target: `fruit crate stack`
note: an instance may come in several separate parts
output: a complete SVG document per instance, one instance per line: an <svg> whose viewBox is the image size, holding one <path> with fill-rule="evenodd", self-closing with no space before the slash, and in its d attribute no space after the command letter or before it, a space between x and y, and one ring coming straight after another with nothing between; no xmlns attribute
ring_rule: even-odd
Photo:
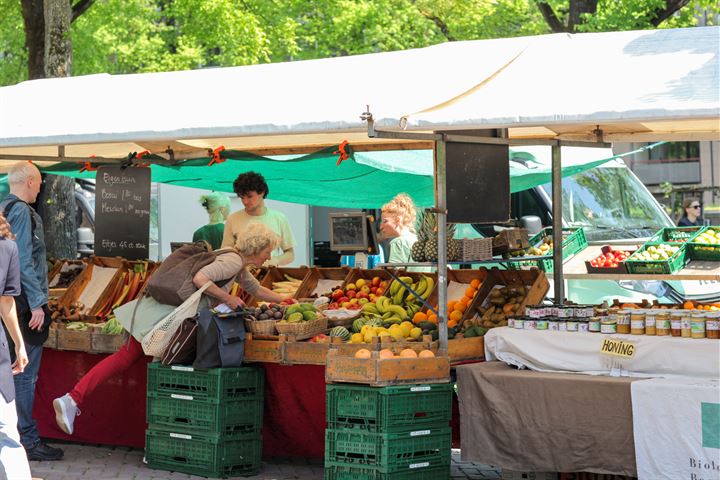
<svg viewBox="0 0 720 480"><path fill-rule="evenodd" d="M531 248L525 251L527 254L537 256L543 255L547 250L546 258L537 260L522 261L511 263L510 267L514 269L524 267L536 267L546 272L551 273L554 267L552 245L553 231L552 227L546 227L530 239ZM562 255L563 261L585 249L588 245L583 227L577 228L562 228L563 239L562 246ZM547 244L546 249L540 248Z"/></svg>
<svg viewBox="0 0 720 480"><path fill-rule="evenodd" d="M183 366L166 367L157 362L148 365L147 411L148 429L146 433L146 460L150 468L180 472L208 477L225 478L232 476L249 476L259 473L261 463L264 375L263 370L255 368L219 368L202 371Z"/></svg>
<svg viewBox="0 0 720 480"><path fill-rule="evenodd" d="M436 383L377 387L362 385L328 384L326 404L327 425L325 448L325 480L398 480L402 479L427 480L445 479L449 477L451 450L451 430L449 426L453 388L452 383Z"/></svg>

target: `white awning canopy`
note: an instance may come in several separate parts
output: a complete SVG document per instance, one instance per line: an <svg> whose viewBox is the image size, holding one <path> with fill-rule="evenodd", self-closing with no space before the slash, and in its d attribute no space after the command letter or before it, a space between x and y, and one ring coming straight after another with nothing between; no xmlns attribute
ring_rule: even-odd
<svg viewBox="0 0 720 480"><path fill-rule="evenodd" d="M146 150L159 154L169 148L177 155L194 155L216 147L264 153L298 153L337 144L345 140L362 149L431 147L431 143L406 140L370 139L360 115L369 104L377 128L420 131L492 128L509 128L510 138L596 140L595 129L602 130L604 141L692 140L720 138L719 26L683 29L544 36L447 43L421 49L307 61L175 72L126 75L98 75L29 81L0 89L0 154L57 156L61 144L67 157L125 157L129 152Z"/></svg>

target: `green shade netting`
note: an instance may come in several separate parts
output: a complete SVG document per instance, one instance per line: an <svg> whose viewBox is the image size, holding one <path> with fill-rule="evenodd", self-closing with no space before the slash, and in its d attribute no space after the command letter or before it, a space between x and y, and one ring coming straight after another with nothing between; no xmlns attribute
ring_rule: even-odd
<svg viewBox="0 0 720 480"><path fill-rule="evenodd" d="M232 151L224 152L230 157L226 161L209 166L210 158L188 160L173 166L152 164L152 181L180 186L233 193L232 183L239 174L250 171L261 173L269 185L269 199L309 205L342 208L379 208L400 192L407 192L420 207L434 206L433 154L431 150L368 152L349 152L349 158L337 166L336 148L328 148L309 155L299 156L264 157L242 152ZM547 160L543 163L530 153L522 151L511 151L511 157L525 161L530 168L517 166L513 163L510 167L511 193L551 183L551 168ZM609 158L588 160L581 158L563 160L562 176L567 177L594 168L617 158L657 146L661 143ZM45 172L80 178L94 178L95 172L80 172L78 163L59 163L41 170Z"/></svg>

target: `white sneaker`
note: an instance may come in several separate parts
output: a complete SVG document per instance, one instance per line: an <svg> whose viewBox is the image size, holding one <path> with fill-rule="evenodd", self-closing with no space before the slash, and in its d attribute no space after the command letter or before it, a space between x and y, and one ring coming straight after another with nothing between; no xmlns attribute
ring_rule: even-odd
<svg viewBox="0 0 720 480"><path fill-rule="evenodd" d="M80 415L80 410L75 402L69 394L65 394L64 396L57 398L53 400L53 405L56 415L56 420L57 424L62 431L69 435L72 435L74 421L76 416Z"/></svg>

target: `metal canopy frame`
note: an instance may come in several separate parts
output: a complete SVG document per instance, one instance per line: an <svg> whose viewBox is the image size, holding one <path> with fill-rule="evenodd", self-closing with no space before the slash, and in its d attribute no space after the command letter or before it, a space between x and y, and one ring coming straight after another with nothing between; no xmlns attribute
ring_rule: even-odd
<svg viewBox="0 0 720 480"><path fill-rule="evenodd" d="M375 128L373 117L368 108L361 116L361 120L368 121L368 136L372 138L385 138L434 141L435 207L434 211L437 215L438 237L438 260L437 264L438 286L438 321L440 350L447 353L448 342L447 319L447 218L446 187L446 146L448 142L490 144L516 146L538 145L551 146L552 154L552 199L553 257L554 266L553 275L555 304L562 304L565 298L563 272L562 243L562 193L561 146L567 146L608 148L612 145L602 140L602 131L598 128L596 132L597 140L592 142L553 140L514 140L507 138L507 129L493 130L476 130L463 134L435 131L431 133L394 131ZM488 133L499 134L499 137L481 136Z"/></svg>

